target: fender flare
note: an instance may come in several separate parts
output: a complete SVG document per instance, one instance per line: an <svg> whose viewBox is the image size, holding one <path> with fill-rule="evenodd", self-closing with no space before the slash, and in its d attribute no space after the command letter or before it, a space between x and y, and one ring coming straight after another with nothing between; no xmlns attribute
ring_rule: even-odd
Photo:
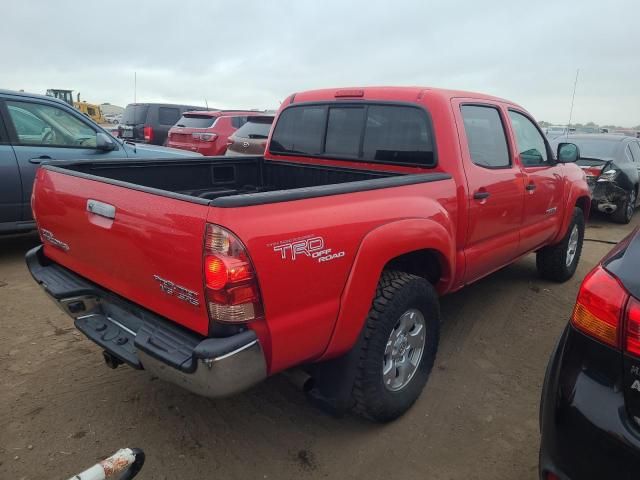
<svg viewBox="0 0 640 480"><path fill-rule="evenodd" d="M440 293L449 289L453 279L452 276L455 271L455 241L451 232L441 223L425 218L415 218L395 221L383 225L369 232L362 240L341 296L340 307L329 344L319 360L324 360L338 356L350 350L356 342L367 318L379 279L385 266L391 260L401 255L415 251L427 249L433 250L438 254L442 270L442 276L437 288Z"/></svg>
<svg viewBox="0 0 640 480"><path fill-rule="evenodd" d="M586 199L581 207L585 217L585 221L589 218L591 205L591 195L587 187L576 187L574 182L570 182L571 187L565 205L565 209L561 227L558 233L551 243L554 244L561 242L567 232L573 216L574 207L577 206L582 198Z"/></svg>

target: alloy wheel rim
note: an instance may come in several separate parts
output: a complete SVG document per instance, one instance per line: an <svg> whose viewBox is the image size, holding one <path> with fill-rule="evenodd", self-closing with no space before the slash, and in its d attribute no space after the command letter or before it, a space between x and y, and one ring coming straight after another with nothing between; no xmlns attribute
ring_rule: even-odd
<svg viewBox="0 0 640 480"><path fill-rule="evenodd" d="M386 345L383 359L382 372L383 382L387 390L398 391L406 387L414 376L420 363L424 351L426 340L426 322L423 314L418 309L409 309L401 315L390 335Z"/></svg>
<svg viewBox="0 0 640 480"><path fill-rule="evenodd" d="M630 194L629 203L628 201L627 208L627 219L631 219L633 215L635 206L636 195L635 191L632 190Z"/></svg>
<svg viewBox="0 0 640 480"><path fill-rule="evenodd" d="M566 259L566 266L570 267L573 262L576 255L578 246L579 234L577 225L574 225L572 229L570 237L568 243Z"/></svg>

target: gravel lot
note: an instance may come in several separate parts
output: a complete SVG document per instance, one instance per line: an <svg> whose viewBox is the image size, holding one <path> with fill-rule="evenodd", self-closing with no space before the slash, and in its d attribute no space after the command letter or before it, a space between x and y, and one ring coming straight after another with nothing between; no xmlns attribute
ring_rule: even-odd
<svg viewBox="0 0 640 480"><path fill-rule="evenodd" d="M67 478L124 446L145 448L148 462L137 479L185 478L256 479L324 478L537 479L538 409L540 389L548 356L570 313L580 281L588 270L613 246L604 242L618 241L640 223L640 212L629 226L618 226L598 217L589 223L582 258L576 277L562 286L538 280L533 255L441 301L444 323L439 355L431 378L421 398L409 413L395 423L379 426L349 416L338 420L317 410L306 402L304 396L285 376L277 376L246 393L220 402L203 399L126 367L110 370L104 366L99 348L75 331L69 318L62 314L33 282L24 265L23 254L38 242L35 235L0 238L0 382L0 479Z"/></svg>

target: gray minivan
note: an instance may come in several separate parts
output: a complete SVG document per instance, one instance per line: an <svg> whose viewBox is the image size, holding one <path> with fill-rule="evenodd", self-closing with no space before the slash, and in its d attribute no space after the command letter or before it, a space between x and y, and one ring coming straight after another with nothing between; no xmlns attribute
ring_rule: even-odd
<svg viewBox="0 0 640 480"><path fill-rule="evenodd" d="M60 160L84 160L193 157L199 154L182 150L146 145L140 145L117 139L82 113L62 101L52 97L5 90L0 90L0 234L31 230L35 228L30 206L30 200L34 178L39 164L45 161Z"/></svg>

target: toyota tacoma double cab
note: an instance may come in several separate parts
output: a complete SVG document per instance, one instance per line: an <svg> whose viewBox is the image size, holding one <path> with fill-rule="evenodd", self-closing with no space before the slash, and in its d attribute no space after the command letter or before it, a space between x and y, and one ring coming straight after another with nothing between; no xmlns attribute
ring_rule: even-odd
<svg viewBox="0 0 640 480"><path fill-rule="evenodd" d="M320 89L290 95L279 109L263 156L127 161L87 161L41 165L31 201L43 245L28 252L26 260L33 277L74 321L77 328L102 349L110 367L125 363L210 398L234 394L277 372L300 366L310 374L307 392L314 401L337 412L352 411L376 421L390 421L407 411L423 391L436 357L440 329L439 296L459 289L534 251L541 276L561 282L573 276L580 257L585 221L591 202L584 172L575 164L580 150L571 143L559 144L556 156L531 115L514 103L487 95L417 87Z"/></svg>

